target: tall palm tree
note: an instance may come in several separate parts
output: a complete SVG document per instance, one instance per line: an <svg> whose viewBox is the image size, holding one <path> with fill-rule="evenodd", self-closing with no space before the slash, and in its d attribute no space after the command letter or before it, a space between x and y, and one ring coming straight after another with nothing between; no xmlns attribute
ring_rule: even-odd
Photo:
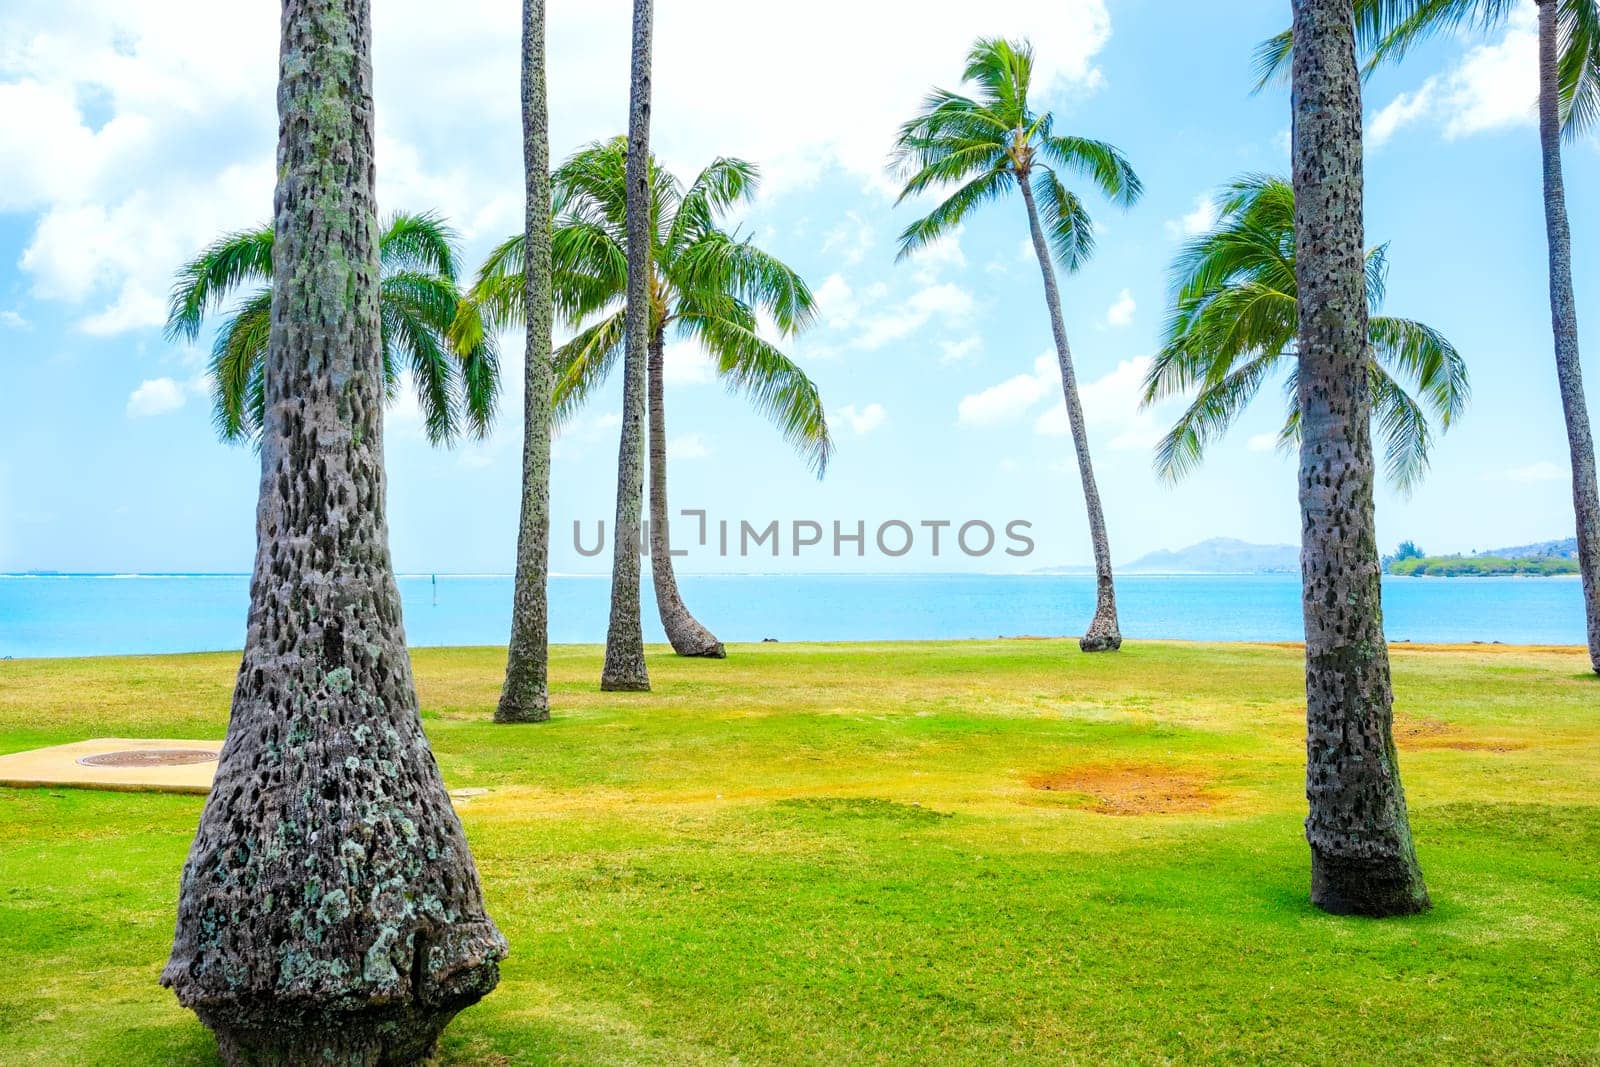
<svg viewBox="0 0 1600 1067"><path fill-rule="evenodd" d="M549 552L553 317L551 231L552 216L546 61L545 0L524 0L522 71L521 75L525 182L524 276L522 304L526 335L524 386L525 417L521 508L507 673L494 719L501 722L535 722L549 719L548 676L548 562Z"/></svg>
<svg viewBox="0 0 1600 1067"><path fill-rule="evenodd" d="M1166 338L1147 375L1143 402L1146 406L1168 396L1193 394L1191 402L1156 449L1156 468L1163 477L1177 480L1200 463L1206 446L1221 437L1271 376L1285 369L1289 408L1279 440L1284 448L1298 445L1300 424L1296 352L1298 313L1294 235L1295 198L1292 183L1275 176L1253 175L1234 180L1217 198L1218 220L1211 230L1186 243L1174 266L1174 308L1166 327ZM1465 364L1449 341L1430 327L1413 320L1375 316L1368 319L1370 389L1375 422L1385 441L1385 464L1390 480L1403 491L1409 491L1425 472L1433 439L1429 413L1444 431L1462 414L1470 392ZM1369 312L1381 304L1388 265L1384 245L1366 252L1365 283Z"/></svg>
<svg viewBox="0 0 1600 1067"><path fill-rule="evenodd" d="M822 475L833 447L819 390L801 368L757 331L757 310L768 312L780 333L790 337L812 320L815 305L810 290L794 269L719 224L723 213L755 196L757 169L743 160L719 158L702 170L687 188L654 160L650 168L652 257L649 291L648 380L650 563L660 618L674 650L680 655L722 657L724 647L687 609L677 588L668 533L667 458L664 392L664 351L669 332L704 349L728 388L744 393ZM556 352L555 414L559 424L572 416L605 381L623 348L627 274L625 220L626 142L621 138L584 147L555 172L554 284L556 304L576 336ZM516 235L491 252L471 293L491 322L512 322L523 314L524 240Z"/></svg>
<svg viewBox="0 0 1600 1067"><path fill-rule="evenodd" d="M627 266L623 406L620 433L611 602L601 688L610 691L644 691L650 688L644 656L640 607L640 533L642 513L644 427L649 330L648 307L651 244L648 176L651 88L653 0L634 0L633 12L628 143L626 168L625 219Z"/></svg>
<svg viewBox="0 0 1600 1067"><path fill-rule="evenodd" d="M470 852L422 729L387 541L382 435L380 272L375 211L369 0L284 0L279 74L280 117L271 336L263 366L264 410L256 555L246 644L217 771L182 875L174 945L161 980L216 1033L221 1056L230 1064L296 1063L393 1064L426 1062L449 1019L495 987L507 944L487 914Z"/></svg>
<svg viewBox="0 0 1600 1067"><path fill-rule="evenodd" d="M1312 856L1312 902L1326 911L1381 916L1416 912L1429 906L1409 827L1392 728L1392 688L1381 610L1380 564L1374 522L1367 275L1363 239L1363 175L1361 86L1354 50L1352 0L1293 0L1293 163L1298 331L1303 598L1306 639L1308 840Z"/></svg>
<svg viewBox="0 0 1600 1067"><path fill-rule="evenodd" d="M896 147L895 168L906 178L900 201L929 190L955 188L938 206L903 232L899 246L902 259L953 231L974 208L1019 189L1024 202L1045 291L1066 406L1084 493L1096 565L1097 603L1095 615L1079 646L1086 651L1116 650L1121 643L1108 538L1062 313L1052 253L1070 273L1086 262L1095 245L1090 218L1081 200L1063 184L1062 170L1086 178L1117 204L1131 206L1143 192L1139 179L1118 149L1104 142L1054 133L1051 113L1036 114L1028 99L1033 63L1031 44L980 38L969 53L963 80L976 86L975 97L937 89L928 96L920 113L901 127Z"/></svg>
<svg viewBox="0 0 1600 1067"><path fill-rule="evenodd" d="M498 382L497 352L490 337L478 329L471 344L452 345L448 337L457 317L474 314L458 293L456 235L439 215L400 213L391 217L378 237L381 344L386 398L397 399L402 369L410 371L428 437L435 444L447 443L462 432L483 436L494 414ZM169 338L196 341L209 314L226 306L242 288L250 290L224 319L215 336L211 360L214 424L222 440L237 443L261 437L265 413L264 363L269 344L274 242L273 225L226 234L179 269L171 296L166 331Z"/></svg>
<svg viewBox="0 0 1600 1067"><path fill-rule="evenodd" d="M1591 131L1600 120L1600 0L1538 0L1538 109L1548 253L1548 276L1557 377L1567 430L1578 547L1582 576L1591 667L1600 674L1600 488L1597 484L1595 453L1582 378L1571 262L1571 241L1562 168L1562 136L1575 137ZM1485 32L1507 21L1519 0L1355 0L1357 43L1369 54L1368 67L1400 58L1416 43L1440 31L1469 27ZM1288 64L1292 45L1282 33L1257 49L1263 84L1280 73Z"/></svg>

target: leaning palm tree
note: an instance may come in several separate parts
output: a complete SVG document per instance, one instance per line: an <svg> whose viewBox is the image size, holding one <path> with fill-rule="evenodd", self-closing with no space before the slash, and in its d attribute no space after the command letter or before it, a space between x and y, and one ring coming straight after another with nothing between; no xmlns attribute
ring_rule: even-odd
<svg viewBox="0 0 1600 1067"><path fill-rule="evenodd" d="M213 1031L228 1064L413 1064L431 1061L437 1037L454 1015L494 988L507 943L488 916L469 848L422 728L387 539L382 434L380 270L374 202L369 0L284 0L279 75L280 118L270 341L264 359L260 494L248 630L225 742L180 881L174 944L160 980Z"/></svg>
<svg viewBox="0 0 1600 1067"><path fill-rule="evenodd" d="M819 390L802 369L757 330L757 311L768 313L780 334L790 337L812 320L815 305L809 288L792 268L720 224L724 213L755 196L758 169L743 160L718 158L685 187L655 160L649 169L652 248L648 293L649 540L652 578L661 621L674 650L680 655L722 657L724 645L687 610L676 584L669 535L664 377L665 346L669 335L695 344L712 359L717 374L731 390L745 394L821 476L833 447ZM606 380L624 346L628 266L625 250L627 142L620 138L586 146L555 172L554 283L556 304L576 336L556 352L556 421L569 420ZM517 235L496 248L487 259L471 294L491 323L507 323L523 316L524 240Z"/></svg>
<svg viewBox="0 0 1600 1067"><path fill-rule="evenodd" d="M920 113L899 130L894 167L905 179L900 201L927 191L954 189L940 204L900 235L901 259L953 232L973 209L1017 189L1022 196L1041 273L1088 516L1096 566L1097 602L1095 615L1079 645L1086 651L1116 650L1121 643L1108 539L1060 303L1054 259L1071 273L1087 261L1095 245L1090 218L1082 202L1063 182L1062 171L1086 178L1116 203L1128 207L1141 196L1141 182L1119 151L1107 143L1053 132L1053 115L1035 113L1028 98L1033 65L1031 44L981 38L970 51L963 79L977 86L975 97L936 88L927 98Z"/></svg>
<svg viewBox="0 0 1600 1067"><path fill-rule="evenodd" d="M474 314L458 292L456 235L439 215L399 213L390 218L378 237L381 346L385 396L397 399L402 369L410 371L429 441L444 444L464 432L479 436L486 433L494 413L498 379L497 351L486 331L457 331L476 338L470 346L453 346L446 337L458 316ZM235 443L260 439L265 423L265 358L268 349L273 278L274 227L268 225L224 235L179 269L171 296L166 329L169 339L197 340L209 314L224 309L241 289L249 290L224 318L215 335L210 365L213 395L213 421L221 439Z"/></svg>
<svg viewBox="0 0 1600 1067"><path fill-rule="evenodd" d="M1568 440L1578 547L1584 592L1589 652L1593 669L1600 674L1600 487L1597 483L1595 453L1583 386L1571 258L1571 242L1562 165L1562 137L1582 136L1600 123L1600 0L1538 0L1538 103L1544 204L1548 247L1548 276L1556 369ZM1414 44L1438 32L1462 28L1489 30L1507 21L1520 0L1355 0L1355 23L1358 45L1369 53L1368 68L1402 57ZM1282 33L1257 49L1263 84L1283 72L1289 61L1293 43Z"/></svg>
<svg viewBox="0 0 1600 1067"><path fill-rule="evenodd" d="M1279 439L1281 448L1298 446L1300 425L1296 348L1299 327L1294 232L1295 199L1292 184L1280 177L1257 175L1234 180L1217 198L1218 221L1210 231L1186 243L1174 267L1174 309L1167 324L1165 340L1145 379L1144 406L1170 396L1192 394L1189 404L1156 448L1156 469L1164 477L1175 481L1201 463L1206 446L1221 438L1269 378L1283 372L1289 408ZM1374 419L1385 444L1385 467L1392 484L1408 493L1427 469L1433 434L1430 418L1446 431L1462 413L1470 393L1466 366L1451 343L1434 329L1414 320L1374 315L1368 321L1370 387ZM1369 311L1381 304L1388 264L1384 245L1366 252L1365 283Z"/></svg>
<svg viewBox="0 0 1600 1067"><path fill-rule="evenodd" d="M1381 609L1380 565L1374 522L1370 335L1367 322L1369 298L1363 239L1363 178L1361 88L1352 37L1352 0L1293 0L1293 170L1298 375L1303 602L1306 644L1308 841L1312 859L1312 903L1331 912L1382 916L1416 912L1430 906L1410 830L1392 730L1392 687Z"/></svg>

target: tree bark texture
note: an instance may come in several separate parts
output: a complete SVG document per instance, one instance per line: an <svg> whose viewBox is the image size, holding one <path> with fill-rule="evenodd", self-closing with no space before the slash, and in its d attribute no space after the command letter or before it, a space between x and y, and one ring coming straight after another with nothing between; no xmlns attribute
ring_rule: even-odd
<svg viewBox="0 0 1600 1067"><path fill-rule="evenodd" d="M282 15L274 271L255 564L246 645L218 770L182 875L174 945L161 980L216 1033L222 1057L231 1064L411 1064L425 1061L448 1020L495 987L506 943L488 916L468 846L422 730L387 542L383 456L369 9L368 0L284 0Z"/></svg>
<svg viewBox="0 0 1600 1067"><path fill-rule="evenodd" d="M1088 630L1079 641L1084 652L1117 651L1122 642L1116 604L1112 564L1103 510L1093 470L1085 422L1061 308L1059 292L1051 253L1039 219L1036 202L1028 175L1020 172L1018 180L1027 208L1033 245L1040 266L1058 360L1065 403L1081 479L1094 553L1097 587L1096 610Z"/></svg>
<svg viewBox="0 0 1600 1067"><path fill-rule="evenodd" d="M622 421L620 438L611 607L601 685L605 691L642 691L650 689L643 648L640 596L641 568L640 550L644 464L644 429L649 328L649 281L651 269L651 233L649 182L649 139L653 0L634 0L633 17L631 93L625 179L628 270Z"/></svg>
<svg viewBox="0 0 1600 1067"><path fill-rule="evenodd" d="M494 720L501 722L535 722L549 719L548 678L548 579L553 370L552 361L553 300L551 234L552 212L546 66L545 0L524 0L523 52L521 81L525 170L525 274L526 338L524 405L525 414L521 510L507 672Z"/></svg>
<svg viewBox="0 0 1600 1067"><path fill-rule="evenodd" d="M1595 454L1582 378L1576 308L1572 276L1571 241L1563 178L1558 68L1560 37L1557 0L1540 0L1538 7L1540 130L1549 263L1549 286L1557 375L1568 438L1577 539L1585 606L1588 647L1592 669L1600 673L1600 492L1597 488Z"/></svg>
<svg viewBox="0 0 1600 1067"><path fill-rule="evenodd" d="M678 589L670 551L667 488L667 448L664 403L664 331L657 327L651 334L648 359L650 562L654 590L661 622L671 645L678 655L709 658L725 658L725 646L688 611Z"/></svg>
<svg viewBox="0 0 1600 1067"><path fill-rule="evenodd" d="M1304 625L1306 634L1308 840L1312 857L1312 902L1331 913L1383 916L1421 911L1430 905L1413 846L1392 731L1392 689L1381 611L1380 564L1375 532L1363 236L1363 174L1360 81L1355 59L1352 0L1293 0L1293 167L1299 303L1299 399L1302 419L1300 481Z"/></svg>

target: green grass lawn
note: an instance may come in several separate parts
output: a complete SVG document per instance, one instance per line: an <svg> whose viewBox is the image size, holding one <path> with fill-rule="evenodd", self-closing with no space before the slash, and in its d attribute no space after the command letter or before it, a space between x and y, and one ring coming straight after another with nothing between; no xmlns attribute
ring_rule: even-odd
<svg viewBox="0 0 1600 1067"><path fill-rule="evenodd" d="M652 695L599 694L600 650L562 647L553 654L555 720L535 727L490 724L505 654L496 648L415 652L424 717L448 786L490 790L459 805L494 916L513 946L498 991L455 1021L441 1049L446 1064L1600 1063L1600 686L1576 649L1396 649L1397 729L1418 849L1436 906L1423 917L1378 922L1321 915L1307 904L1308 852L1303 840L1301 652L1295 647L1132 643L1116 656L1084 656L1068 641L1031 641L734 647L727 662L686 661L652 650ZM201 797L0 788L0 1064L214 1064L209 1034L155 982L171 939L178 875L202 802ZM0 663L0 753L97 736L222 737L237 654Z"/></svg>

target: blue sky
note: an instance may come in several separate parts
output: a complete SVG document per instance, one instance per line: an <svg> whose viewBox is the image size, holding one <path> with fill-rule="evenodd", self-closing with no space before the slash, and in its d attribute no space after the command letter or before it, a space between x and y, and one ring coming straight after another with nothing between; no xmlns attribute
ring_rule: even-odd
<svg viewBox="0 0 1600 1067"><path fill-rule="evenodd" d="M866 5L833 0L808 5L806 20L733 0L661 4L657 36L655 148L685 177L717 153L742 155L764 167L764 193L738 221L807 278L822 300L820 324L791 345L825 395L840 449L820 484L766 424L721 389L693 348L671 351L668 401L673 503L737 522L936 520L1030 521L1038 549L1026 560L928 555L926 539L899 560L692 556L680 570L1019 569L1086 562L1091 556L1057 379L1048 364L1049 330L1020 202L1003 202L972 218L957 239L908 264L894 264L895 237L913 209L896 209L883 167L893 129L931 84L954 85L966 46L978 34L1030 35L1041 58L1036 100L1056 111L1058 127L1117 142L1144 178L1146 198L1127 213L1096 201L1100 252L1062 288L1116 560L1216 536L1291 543L1299 534L1293 462L1267 447L1283 406L1271 388L1199 472L1174 488L1152 474L1150 448L1172 410L1136 411L1135 386L1160 333L1171 257L1217 186L1239 173L1287 168L1287 93L1250 94L1250 48L1288 19L1283 0L1237 0L1218 8L1159 0L993 0L985 4ZM269 217L275 132L276 4L176 0L155 4L13 0L0 17L0 570L248 570L253 552L255 455L214 441L203 380L205 350L165 343L159 325L172 268L217 233ZM1565 442L1551 359L1528 15L1495 37L1438 41L1368 84L1367 240L1390 243L1389 311L1436 325L1470 363L1475 395L1465 421L1440 441L1431 475L1410 499L1379 492L1380 542L1414 538L1431 551L1467 550L1571 534ZM469 264L521 223L515 2L459 0L443 24L423 2L383 0L375 21L379 194L385 209L443 210L462 233ZM489 441L431 451L405 404L386 423L392 548L400 571L508 572L514 546L521 413L511 400ZM553 2L553 145L557 155L622 130L626 110L627 4ZM572 550L572 521L610 518L614 498L616 383L556 443L554 565L563 572L601 569ZM1593 140L1569 146L1566 166L1590 395L1600 390L1596 183L1600 150ZM521 361L520 341L507 338L507 364Z"/></svg>

